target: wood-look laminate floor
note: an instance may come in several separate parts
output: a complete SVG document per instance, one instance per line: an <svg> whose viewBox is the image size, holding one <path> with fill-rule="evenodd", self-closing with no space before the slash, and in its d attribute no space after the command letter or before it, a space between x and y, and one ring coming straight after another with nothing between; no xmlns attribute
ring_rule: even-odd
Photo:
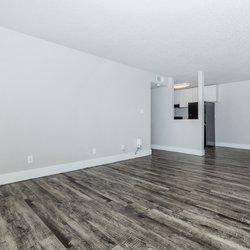
<svg viewBox="0 0 250 250"><path fill-rule="evenodd" d="M130 249L166 250L173 249L235 249L239 250L250 249L250 151L217 148L216 150L208 149L205 157L199 157L160 151L154 151L152 156L122 162L23 182L0 187L0 249L16 250L41 249L45 250L86 249L111 249L115 250Z"/></svg>

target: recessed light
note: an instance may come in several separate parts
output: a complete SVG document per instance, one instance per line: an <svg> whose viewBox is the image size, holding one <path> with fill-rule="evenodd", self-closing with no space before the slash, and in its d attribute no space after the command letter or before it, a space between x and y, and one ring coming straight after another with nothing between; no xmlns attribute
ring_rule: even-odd
<svg viewBox="0 0 250 250"><path fill-rule="evenodd" d="M174 89L180 89L189 87L191 84L189 83L177 83L175 84L174 85Z"/></svg>

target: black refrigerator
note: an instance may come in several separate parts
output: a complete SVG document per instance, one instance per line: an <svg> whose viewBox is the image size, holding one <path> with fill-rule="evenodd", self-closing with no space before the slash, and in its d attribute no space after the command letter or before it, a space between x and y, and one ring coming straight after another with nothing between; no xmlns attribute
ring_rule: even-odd
<svg viewBox="0 0 250 250"><path fill-rule="evenodd" d="M205 147L214 147L215 145L215 104L211 102L205 102L204 105L204 143ZM188 106L188 118L191 119L198 119L198 102L193 102L195 103L189 103Z"/></svg>

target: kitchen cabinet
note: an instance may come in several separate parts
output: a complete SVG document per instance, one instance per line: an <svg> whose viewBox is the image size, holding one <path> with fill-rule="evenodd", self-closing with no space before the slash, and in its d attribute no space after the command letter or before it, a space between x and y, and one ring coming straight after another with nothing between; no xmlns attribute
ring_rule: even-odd
<svg viewBox="0 0 250 250"><path fill-rule="evenodd" d="M182 108L188 107L188 103L197 102L198 102L198 88L188 88L190 89L186 89L178 90L174 91L174 104L179 104L181 109ZM209 102L217 102L217 87L216 85L213 85L209 86L205 86L204 91L204 101Z"/></svg>
<svg viewBox="0 0 250 250"><path fill-rule="evenodd" d="M191 89L187 89L174 91L174 104L179 104L180 106L180 108L188 107L188 103L193 102L197 102L198 100L198 89L196 88L189 88Z"/></svg>
<svg viewBox="0 0 250 250"><path fill-rule="evenodd" d="M194 88L190 89L192 90L192 100L191 98L192 101L190 102L198 102L198 88Z"/></svg>
<svg viewBox="0 0 250 250"><path fill-rule="evenodd" d="M180 98L181 94L180 91L174 91L174 104L180 104Z"/></svg>
<svg viewBox="0 0 250 250"><path fill-rule="evenodd" d="M190 99L190 95L191 91L190 93L189 89L185 89L187 90L183 90L180 95L180 101L179 105L180 103L180 108L187 107L188 107L188 102Z"/></svg>
<svg viewBox="0 0 250 250"><path fill-rule="evenodd" d="M204 91L204 101L209 102L216 102L218 101L217 90L217 85L212 85L210 86L205 86Z"/></svg>

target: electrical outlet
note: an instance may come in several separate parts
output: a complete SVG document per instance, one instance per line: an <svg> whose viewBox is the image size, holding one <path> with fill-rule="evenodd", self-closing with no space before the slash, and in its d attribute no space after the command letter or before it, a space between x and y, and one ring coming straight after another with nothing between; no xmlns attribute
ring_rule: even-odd
<svg viewBox="0 0 250 250"><path fill-rule="evenodd" d="M33 164L33 155L31 155L27 157L27 160L28 164Z"/></svg>
<svg viewBox="0 0 250 250"><path fill-rule="evenodd" d="M142 147L142 139L141 138L137 138L136 142L138 150L139 149Z"/></svg>
<svg viewBox="0 0 250 250"><path fill-rule="evenodd" d="M92 153L94 156L97 152L97 149L95 148L92 149Z"/></svg>
<svg viewBox="0 0 250 250"><path fill-rule="evenodd" d="M121 147L121 151L124 152L125 152L126 148L125 150L125 145L122 144Z"/></svg>
<svg viewBox="0 0 250 250"><path fill-rule="evenodd" d="M136 141L136 147L135 156L139 151L140 150L142 149L142 139L141 138L137 138Z"/></svg>

